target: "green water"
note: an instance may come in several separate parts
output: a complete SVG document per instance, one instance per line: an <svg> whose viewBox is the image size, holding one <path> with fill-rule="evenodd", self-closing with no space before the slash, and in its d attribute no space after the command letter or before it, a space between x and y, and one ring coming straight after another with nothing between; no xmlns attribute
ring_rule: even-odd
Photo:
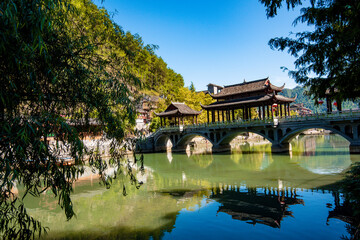
<svg viewBox="0 0 360 240"><path fill-rule="evenodd" d="M270 153L270 145L242 144L228 154L199 155L162 153L145 155L145 174L137 176L145 182L138 191L135 187L127 186L128 194L125 198L122 194L122 184L117 182L108 190L98 184L96 179L87 179L76 183L74 193L72 197L77 217L67 222L62 210L57 206L57 201L51 197L50 192L42 195L40 199L28 199L26 203L30 213L51 229L45 238L55 239L228 239L338 239L342 236L348 236L345 222L339 220L342 201L342 195L336 189L336 182L342 179L342 175L351 164L360 160L358 155L349 155L347 142L335 135L299 137L292 142L292 155L274 155Z"/></svg>

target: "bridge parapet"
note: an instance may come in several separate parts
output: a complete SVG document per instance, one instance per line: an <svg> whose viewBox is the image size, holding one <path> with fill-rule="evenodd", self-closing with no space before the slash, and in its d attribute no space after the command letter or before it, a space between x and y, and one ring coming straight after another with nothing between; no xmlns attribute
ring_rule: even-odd
<svg viewBox="0 0 360 240"><path fill-rule="evenodd" d="M207 123L199 124L195 124L183 126L172 126L160 128L157 130L160 132L165 132L182 131L189 130L194 131L192 130L197 130L210 129L208 128L214 129L219 128L223 129L225 128L244 127L248 127L269 125L274 125L274 123L273 119L268 119L264 120L260 120L244 121L222 122Z"/></svg>
<svg viewBox="0 0 360 240"><path fill-rule="evenodd" d="M360 110L352 111L354 110L346 110L346 111L331 113L318 113L300 116L291 116L279 118L279 122L294 122L313 120L335 120L339 121L340 120L346 120L359 119L360 115Z"/></svg>

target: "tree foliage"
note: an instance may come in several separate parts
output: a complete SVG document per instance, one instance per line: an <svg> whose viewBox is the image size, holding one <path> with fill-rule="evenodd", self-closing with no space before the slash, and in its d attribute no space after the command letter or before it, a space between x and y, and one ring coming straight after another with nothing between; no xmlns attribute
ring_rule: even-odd
<svg viewBox="0 0 360 240"><path fill-rule="evenodd" d="M274 38L270 40L269 44L271 48L283 51L287 49L288 53L297 58L294 63L296 69L288 72L298 83L309 87L309 92L315 98L324 98L326 90L330 90L335 98L342 100L359 98L360 92L360 1L356 0L309 0L309 6L301 9L301 14L292 24L305 23L315 28L313 31L307 31L296 33L295 38L283 37ZM299 0L259 0L265 5L268 18L277 15L277 10L285 3L288 9L294 8L307 1Z"/></svg>
<svg viewBox="0 0 360 240"><path fill-rule="evenodd" d="M21 199L11 191L17 183L25 187L25 194L37 196L44 191L51 190L68 219L75 215L71 199L72 183L83 173L85 165L91 167L93 171L98 173L104 184L109 187L113 178L128 176L131 184L140 185L134 176L130 162L123 154L129 144L124 144L124 138L132 131L136 115L135 104L142 91L156 91L164 103L175 101L184 92L184 81L181 75L169 68L164 60L155 54L156 45L145 45L140 36L129 32L124 32L120 26L113 22L106 9L100 9L90 0L5 0L0 2L0 169L0 238L12 238L27 239L44 230L40 223L28 215ZM90 135L104 132L104 138L111 140L111 159L104 160L97 148L91 149L84 146L81 129L86 129ZM75 165L64 165L60 157L65 153L75 161ZM110 166L116 171L112 174L106 174ZM101 127L93 129L89 123L95 123Z"/></svg>
<svg viewBox="0 0 360 240"><path fill-rule="evenodd" d="M326 101L324 98L324 102L322 105L318 104L315 104L315 101L307 94L308 90L308 88L298 86L292 89L284 89L281 94L287 97L293 97L297 96L297 97L294 103L298 104L299 103L303 103L304 107L308 108L313 112L319 112L326 113L327 111L326 105ZM345 110L354 109L358 108L358 103L352 102L354 101L347 101L349 100L342 102L342 109Z"/></svg>
<svg viewBox="0 0 360 240"><path fill-rule="evenodd" d="M5 0L0 2L0 182L0 237L6 239L27 239L44 230L40 223L28 215L22 201L12 190L17 183L24 186L26 194L37 196L43 191L51 190L69 219L75 215L71 199L72 184L83 172L85 163L97 172L105 185L110 186L112 179L120 175L128 175L133 185L140 186L133 175L130 163L123 155L124 145L120 145L134 123L136 114L134 106L137 91L141 86L142 68L148 65L145 60L141 60L142 54L150 57L154 62L163 63L161 59L154 55L152 46L143 46L139 37L125 32L111 20L106 10L97 8L90 0L35 0L31 1L19 0ZM90 133L96 134L100 130L88 127L94 117L107 139L111 139L111 158L105 161L95 149L87 149L82 142L79 127L86 127ZM58 157L65 152L74 160L76 165L64 165ZM115 170L112 176L105 173L109 166L113 166ZM55 142L50 145L49 136L53 136Z"/></svg>
<svg viewBox="0 0 360 240"><path fill-rule="evenodd" d="M196 90L194 85L192 81L189 88L192 92L195 92Z"/></svg>

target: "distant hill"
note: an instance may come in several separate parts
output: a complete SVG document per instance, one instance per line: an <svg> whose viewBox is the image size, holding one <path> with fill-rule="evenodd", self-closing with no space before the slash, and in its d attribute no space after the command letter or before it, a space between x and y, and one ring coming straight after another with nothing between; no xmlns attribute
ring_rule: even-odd
<svg viewBox="0 0 360 240"><path fill-rule="evenodd" d="M326 112L326 103L324 98L324 104L321 105L316 107L314 104L314 100L309 96L305 95L306 88L305 88L298 86L296 88L290 89L284 88L281 94L287 97L294 97L297 93L297 98L294 103L303 103L305 107L310 109L314 112ZM355 109L359 108L359 103L355 103L350 101L345 101L342 106L343 110L350 109Z"/></svg>

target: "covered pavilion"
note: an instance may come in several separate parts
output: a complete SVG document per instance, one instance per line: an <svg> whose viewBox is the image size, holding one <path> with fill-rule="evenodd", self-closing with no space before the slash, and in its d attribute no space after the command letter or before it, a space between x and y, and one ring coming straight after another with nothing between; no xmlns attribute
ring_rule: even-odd
<svg viewBox="0 0 360 240"><path fill-rule="evenodd" d="M274 110L276 115L277 116L290 116L290 103L294 102L297 96L290 98L277 94L284 89L285 83L282 87L278 87L270 83L269 77L259 80L232 85L226 86L218 93L210 96L217 101L209 105L200 105L203 109L207 110L207 114L208 122L223 121L235 121L235 110L242 110L242 119L251 119L251 108L258 108L258 115L259 119L272 118L274 117Z"/></svg>
<svg viewBox="0 0 360 240"><path fill-rule="evenodd" d="M156 116L160 117L161 126L165 126L166 124L166 118L173 121L173 125L184 125L184 118L190 118L192 117L193 124L197 124L198 120L197 116L203 111L197 111L192 109L184 103L175 102L171 102L171 103L167 108L166 110L160 113L155 112Z"/></svg>

